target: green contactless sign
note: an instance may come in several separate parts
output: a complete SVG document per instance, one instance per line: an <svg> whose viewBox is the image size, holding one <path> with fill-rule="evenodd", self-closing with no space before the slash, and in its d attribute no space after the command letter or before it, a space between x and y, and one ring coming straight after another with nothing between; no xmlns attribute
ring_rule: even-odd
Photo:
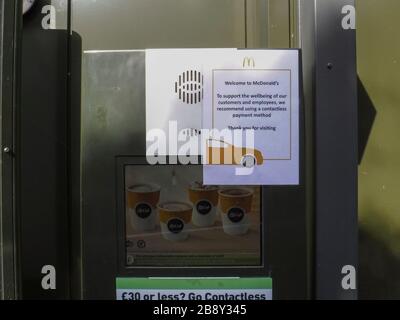
<svg viewBox="0 0 400 320"><path fill-rule="evenodd" d="M218 301L241 300L245 301L254 300L272 300L272 278L118 278L116 282L117 294L117 300L146 301L157 300L161 301L174 300L198 300Z"/></svg>

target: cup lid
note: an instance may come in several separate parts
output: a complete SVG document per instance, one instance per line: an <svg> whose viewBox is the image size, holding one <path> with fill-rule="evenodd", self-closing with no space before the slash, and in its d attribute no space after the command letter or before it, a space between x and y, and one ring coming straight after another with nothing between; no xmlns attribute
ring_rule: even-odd
<svg viewBox="0 0 400 320"><path fill-rule="evenodd" d="M161 190L161 188L159 185L151 183L138 183L140 184L135 184L128 187L127 190L128 192L141 193L146 193L157 192Z"/></svg>

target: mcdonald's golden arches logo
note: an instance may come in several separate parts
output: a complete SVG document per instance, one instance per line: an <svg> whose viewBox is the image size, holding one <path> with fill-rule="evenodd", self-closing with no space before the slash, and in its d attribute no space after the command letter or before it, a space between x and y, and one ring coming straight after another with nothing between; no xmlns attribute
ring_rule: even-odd
<svg viewBox="0 0 400 320"><path fill-rule="evenodd" d="M256 64L254 58L250 57L245 57L243 60L243 68L255 68L256 66Z"/></svg>

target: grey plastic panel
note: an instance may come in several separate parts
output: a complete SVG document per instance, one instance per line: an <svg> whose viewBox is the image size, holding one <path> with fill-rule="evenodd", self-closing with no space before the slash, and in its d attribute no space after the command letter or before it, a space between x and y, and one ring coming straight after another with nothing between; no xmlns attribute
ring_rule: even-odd
<svg viewBox="0 0 400 320"><path fill-rule="evenodd" d="M1 140L0 153L0 299L18 299L17 247L17 237L16 230L17 226L15 200L15 155L16 147L15 143L16 139L15 130L15 113L18 103L17 86L18 82L17 73L19 69L18 53L20 42L18 31L21 21L18 12L22 11L20 3L8 0L0 0L0 116L0 136Z"/></svg>
<svg viewBox="0 0 400 320"><path fill-rule="evenodd" d="M338 0L334 1L316 0L315 67L315 144L316 156L315 160L316 170L316 294L318 299L357 299L357 290L345 290L342 286L342 267L350 265L358 268L358 221L357 217L358 177L358 120L357 97L356 44L356 30L346 30L342 28L342 8L346 5L354 5L354 0Z"/></svg>
<svg viewBox="0 0 400 320"><path fill-rule="evenodd" d="M145 154L145 65L145 52L137 52L90 52L84 54L83 70L82 113L82 240L84 297L97 298L114 298L115 278L118 263L116 243L117 238L116 197L116 156Z"/></svg>

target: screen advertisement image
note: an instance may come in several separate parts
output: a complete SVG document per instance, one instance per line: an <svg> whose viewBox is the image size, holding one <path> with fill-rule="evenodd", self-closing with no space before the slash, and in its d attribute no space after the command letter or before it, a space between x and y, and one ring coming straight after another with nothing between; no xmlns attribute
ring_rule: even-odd
<svg viewBox="0 0 400 320"><path fill-rule="evenodd" d="M236 267L243 266L256 267L262 265L262 244L261 188L248 186L207 186L202 184L202 166L191 165L187 166L171 165L156 166L142 165L124 165L125 185L125 201L126 267Z"/></svg>

